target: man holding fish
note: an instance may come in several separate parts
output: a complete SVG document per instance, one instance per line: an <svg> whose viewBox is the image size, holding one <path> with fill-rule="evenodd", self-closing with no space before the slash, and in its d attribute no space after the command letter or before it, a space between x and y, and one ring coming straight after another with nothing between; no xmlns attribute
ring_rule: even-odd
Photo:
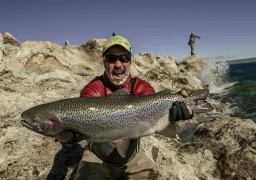
<svg viewBox="0 0 256 180"><path fill-rule="evenodd" d="M208 94L208 90L197 90L188 95L184 89L177 94L173 94L168 90L164 90L156 93L153 87L147 82L137 77L132 77L130 73L130 69L132 61L132 52L130 42L125 38L112 33L114 35L103 44L103 62L105 70L102 76L97 77L85 86L82 90L79 98L68 99L37 106L26 111L21 115L23 120L22 124L27 127L43 134L56 137L62 143L69 141L78 141L83 139L87 140L88 147L84 152L82 159L79 165L75 179L78 180L131 179L157 179L159 176L159 171L156 165L144 152L140 147L140 137L158 133L170 137L176 137L175 125L175 121L191 119L194 112L200 113L211 111L212 107L205 100ZM159 119L170 112L168 122ZM186 106L187 104L191 109Z"/></svg>

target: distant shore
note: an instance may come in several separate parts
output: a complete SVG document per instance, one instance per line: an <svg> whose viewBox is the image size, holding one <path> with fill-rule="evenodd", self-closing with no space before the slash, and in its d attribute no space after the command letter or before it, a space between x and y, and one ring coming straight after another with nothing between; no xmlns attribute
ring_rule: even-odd
<svg viewBox="0 0 256 180"><path fill-rule="evenodd" d="M249 63L256 62L256 57L254 58L247 58L243 59L231 60L227 60L225 61L229 64L236 64ZM220 61L219 61L217 62L222 62Z"/></svg>

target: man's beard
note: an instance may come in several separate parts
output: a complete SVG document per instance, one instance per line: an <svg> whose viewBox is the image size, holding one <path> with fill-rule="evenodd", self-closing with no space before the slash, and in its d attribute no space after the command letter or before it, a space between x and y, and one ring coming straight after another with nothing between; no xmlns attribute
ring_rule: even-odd
<svg viewBox="0 0 256 180"><path fill-rule="evenodd" d="M126 71L124 78L121 80L117 81L111 78L111 76L107 71L106 73L111 83L116 86L120 86L124 84L128 78L129 76L130 71L128 71L127 73ZM112 74L115 73L119 73L124 71L122 70L123 71L117 70L113 70Z"/></svg>

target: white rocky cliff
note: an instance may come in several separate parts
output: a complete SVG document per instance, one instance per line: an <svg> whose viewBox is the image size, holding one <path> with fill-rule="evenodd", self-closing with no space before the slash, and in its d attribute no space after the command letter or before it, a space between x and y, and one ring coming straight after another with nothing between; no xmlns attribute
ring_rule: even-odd
<svg viewBox="0 0 256 180"><path fill-rule="evenodd" d="M0 164L0 179L12 180L17 179L45 179L51 169L58 174L65 174L68 180L84 148L84 142L78 143L75 150L78 155L69 157L66 152L61 150L61 145L50 138L37 134L21 126L20 121L20 115L22 111L35 105L42 103L70 97L78 97L83 86L95 77L103 72L103 66L101 58L101 47L106 39L93 39L79 46L73 48L67 40L63 47L51 42L28 41L21 43L9 33L1 33L0 38ZM155 135L143 138L142 146L150 157L160 165L162 179L178 179L182 180L213 179L256 179L256 126L253 121L230 117L220 113L214 114L197 116L188 122L179 122L181 143L173 139L169 139L159 135ZM132 71L133 75L149 81L157 91L167 88L178 90L184 87L190 90L194 89L203 88L204 84L193 73L202 71L203 65L203 58L199 57L188 58L184 62L177 64L174 58L161 55L157 56L150 53L142 53L135 56L133 60ZM224 105L212 99L208 99L218 112L225 112Z"/></svg>

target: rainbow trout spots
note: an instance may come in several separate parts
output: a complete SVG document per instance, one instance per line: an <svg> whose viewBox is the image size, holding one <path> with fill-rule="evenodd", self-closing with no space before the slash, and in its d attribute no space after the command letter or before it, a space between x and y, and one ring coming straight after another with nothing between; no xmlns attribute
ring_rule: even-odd
<svg viewBox="0 0 256 180"><path fill-rule="evenodd" d="M127 140L150 135L154 133L158 133L170 137L176 137L176 132L175 125L171 123L166 119L162 117L169 113L169 110L172 106L173 102L178 101L185 102L196 113L202 113L211 111L213 109L211 105L205 101L209 93L209 89L200 89L190 93L188 97L184 98L179 94L172 94L170 90L164 90L148 96L132 96L121 89L106 97L86 97L65 99L43 104L33 107L25 111L21 115L21 121L22 125L35 132L48 136L54 136L65 130L70 130L82 134L84 139L93 142L118 142L119 146L123 148L117 150L121 155L126 153L122 151L128 146Z"/></svg>

